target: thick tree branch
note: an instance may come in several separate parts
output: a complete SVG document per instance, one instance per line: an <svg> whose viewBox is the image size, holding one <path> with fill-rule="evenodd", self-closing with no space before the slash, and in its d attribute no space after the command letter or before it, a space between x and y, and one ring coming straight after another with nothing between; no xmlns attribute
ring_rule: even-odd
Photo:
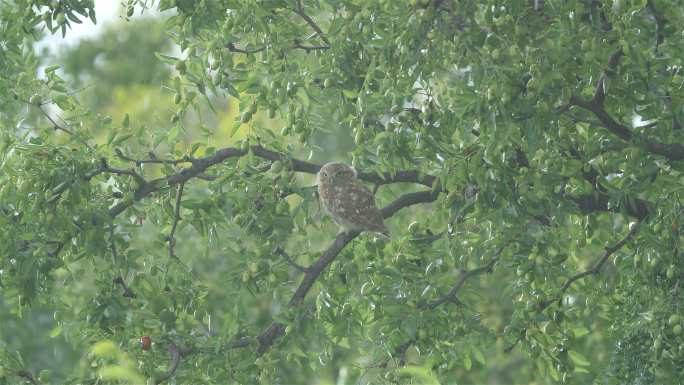
<svg viewBox="0 0 684 385"><path fill-rule="evenodd" d="M245 150L234 148L224 148L207 157L194 159L191 166L183 169L177 173L141 184L132 197L113 206L109 211L110 217L115 217L137 202L153 193L171 186L181 186L189 180L200 175L210 167L218 164L229 158L244 156L250 151L256 156L273 161L279 160L290 164L294 171L316 174L322 166L317 164L290 158L289 156L257 146L251 146L249 150ZM305 268L304 277L289 302L288 307L296 307L300 305L322 272L329 266L348 243L358 236L360 232L345 232L338 234L331 246L310 266ZM399 171L392 174L386 173L381 176L369 173L359 173L359 178L373 183L382 184L401 182L408 182L422 184L431 187L436 180L433 176L421 174L415 171ZM401 196L383 208L381 212L384 218L389 218L403 208L422 203L428 203L436 200L441 190L438 186L432 190L408 193ZM263 353L274 344L277 339L284 334L285 325L274 322L257 337L259 343L258 352ZM242 348L251 345L252 338L240 338L227 345L224 349ZM111 168L104 163L102 169L111 172ZM175 218L178 218L178 201ZM129 171L121 174L132 175Z"/></svg>
<svg viewBox="0 0 684 385"><path fill-rule="evenodd" d="M361 233L354 231L352 232L345 232L338 234L334 241L325 251L318 260L308 267L300 284L291 298L288 305L290 307L296 307L300 305L320 275L334 260L344 248L349 243ZM401 196L381 210L384 218L388 218L392 216L400 209L421 203L427 203L435 201L440 191L421 191L423 192L409 193ZM258 338L259 342L258 353L262 354L272 346L278 338L284 334L285 329L285 325L274 321Z"/></svg>
<svg viewBox="0 0 684 385"><path fill-rule="evenodd" d="M568 198L576 204L580 211L586 214L597 212L623 212L634 218L641 219L645 218L650 212L650 203L644 200L639 199L629 200L623 200L613 207L610 206L610 200L608 196L598 191L596 194L585 194L577 196L568 196Z"/></svg>
<svg viewBox="0 0 684 385"><path fill-rule="evenodd" d="M671 160L684 160L684 145L663 143L643 137L635 138L633 133L628 127L614 119L608 113L605 108L605 98L606 78L614 74L620 59L623 55L622 49L619 49L610 56L606 69L597 82L596 90L592 100L588 101L575 95L571 96L569 101L569 105L576 106L589 111L593 113L598 119L602 126L618 137L625 141L631 142L654 154L660 155Z"/></svg>
<svg viewBox="0 0 684 385"><path fill-rule="evenodd" d="M333 242L312 265L305 267L296 264L304 273L304 277L288 303L288 307L296 307L300 305L320 275L335 259L344 248L348 244L361 233L355 231L339 233ZM440 189L433 191L424 191L404 194L386 206L381 211L384 218L389 218L402 209L416 204L433 202L438 197ZM274 321L256 339L259 343L257 351L260 355L268 350L285 331L285 325ZM251 345L254 339L247 337L241 337L222 347L222 351L247 347ZM477 275L491 268L496 260L493 260L490 264L470 271L470 275Z"/></svg>
<svg viewBox="0 0 684 385"><path fill-rule="evenodd" d="M155 380L155 384L160 384L166 381L172 377L175 373L180 363L181 357L181 352L177 346L172 342L168 346L169 352L169 365L167 371Z"/></svg>
<svg viewBox="0 0 684 385"><path fill-rule="evenodd" d="M249 151L236 148L229 147L217 150L213 155L202 158L196 158L190 167L185 168L175 174L160 178L144 183L136 190L131 198L123 200L108 210L111 217L116 217L132 205L153 193L200 176L209 168L222 162L227 159L246 155ZM359 173L359 178L371 183L384 184L402 182L422 184L430 188L437 178L430 175L423 175L416 171L398 171L394 173L385 173L380 176L370 173ZM254 155L267 160L276 161L291 162L293 171L315 174L320 169L321 165L292 158L284 154L266 149L262 146L254 145L249 148ZM130 170L125 170L128 175Z"/></svg>
<svg viewBox="0 0 684 385"><path fill-rule="evenodd" d="M660 46L664 41L664 29L667 22L667 19L658 11L653 3L653 0L648 0L646 6L653 16L655 20L656 28L656 33L655 52L657 53Z"/></svg>
<svg viewBox="0 0 684 385"><path fill-rule="evenodd" d="M655 33L656 37L655 41L654 50L655 56L661 59L663 55L659 51L660 46L664 42L665 34L665 27L668 22L667 18L656 8L653 0L647 0L647 8L651 13L655 21L656 30ZM674 113L672 93L668 90L665 94L665 105L667 110L672 116L672 127L674 130L678 130L682 128L681 124ZM665 69L659 71L661 76L670 76L669 71ZM676 73L679 69L673 69L672 72Z"/></svg>
<svg viewBox="0 0 684 385"><path fill-rule="evenodd" d="M652 203L638 198L624 196L618 203L612 207L609 206L610 198L607 190L601 183L601 174L597 171L595 167L588 164L579 150L571 146L567 150L572 158L582 162L589 167L581 171L583 178L593 186L595 192L581 195L567 195L566 197L575 203L582 212L586 214L599 211L610 212L623 212L632 217L639 219L645 218L651 212Z"/></svg>

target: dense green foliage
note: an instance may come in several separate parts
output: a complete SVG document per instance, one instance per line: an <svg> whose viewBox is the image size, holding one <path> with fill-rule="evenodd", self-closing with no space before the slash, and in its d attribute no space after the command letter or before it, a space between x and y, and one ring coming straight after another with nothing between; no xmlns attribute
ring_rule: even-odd
<svg viewBox="0 0 684 385"><path fill-rule="evenodd" d="M0 0L0 384L191 383L313 383L332 384L485 383L672 384L684 374L682 223L684 183L684 39L684 10L678 0L548 0L544 1L370 0L127 0L123 20L95 40L85 41L58 57L37 57L33 45L46 33L68 34L71 24L95 18L91 0ZM372 234L340 233L316 202L314 175L321 164L335 160L352 163L376 193L392 235L389 240ZM149 349L138 341L145 335L153 341ZM162 12L150 18L148 6Z"/></svg>

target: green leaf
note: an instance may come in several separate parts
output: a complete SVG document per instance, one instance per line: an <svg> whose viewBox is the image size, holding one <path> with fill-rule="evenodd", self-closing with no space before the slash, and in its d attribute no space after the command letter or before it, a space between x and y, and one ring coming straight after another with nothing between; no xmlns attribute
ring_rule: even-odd
<svg viewBox="0 0 684 385"><path fill-rule="evenodd" d="M486 362L485 357L481 350L476 346L472 346L471 349L475 356L475 358L480 364L484 366Z"/></svg>
<svg viewBox="0 0 684 385"><path fill-rule="evenodd" d="M132 368L127 367L119 365L108 365L101 368L98 372L99 376L104 380L109 381L123 381L129 384L145 384L145 379Z"/></svg>
<svg viewBox="0 0 684 385"><path fill-rule="evenodd" d="M179 60L178 58L170 56L157 52L153 54L161 61L166 64L173 65Z"/></svg>
<svg viewBox="0 0 684 385"><path fill-rule="evenodd" d="M401 376L414 378L418 383L426 385L440 385L440 383L435 375L429 368L420 366L408 366L398 370L398 374Z"/></svg>
<svg viewBox="0 0 684 385"><path fill-rule="evenodd" d="M57 325L50 331L49 336L50 338L54 338L62 334L62 327L61 325Z"/></svg>
<svg viewBox="0 0 684 385"><path fill-rule="evenodd" d="M577 367L578 366L590 366L590 363L587 358L577 351L571 350L568 351L570 357Z"/></svg>
<svg viewBox="0 0 684 385"><path fill-rule="evenodd" d="M242 125L242 121L238 121L234 123L229 133L229 137L233 137Z"/></svg>
<svg viewBox="0 0 684 385"><path fill-rule="evenodd" d="M51 65L45 68L44 71L45 74L48 75L54 72L58 69L61 68L61 65L57 64L53 65Z"/></svg>
<svg viewBox="0 0 684 385"><path fill-rule="evenodd" d="M116 358L119 354L119 350L117 346L110 340L104 340L95 344L91 349L91 353L97 357L110 358Z"/></svg>
<svg viewBox="0 0 684 385"><path fill-rule="evenodd" d="M463 359L463 363L464 367L468 372L472 367L472 361L469 354L464 354Z"/></svg>

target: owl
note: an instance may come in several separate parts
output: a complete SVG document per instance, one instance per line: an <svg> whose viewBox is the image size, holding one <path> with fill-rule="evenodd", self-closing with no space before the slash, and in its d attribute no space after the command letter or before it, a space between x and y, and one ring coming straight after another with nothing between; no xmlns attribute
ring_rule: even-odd
<svg viewBox="0 0 684 385"><path fill-rule="evenodd" d="M321 205L325 211L329 214L333 221L341 227L342 231L368 231L377 232L389 236L389 232L384 223L382 214L375 204L374 196L368 188L359 180L355 169L343 163L328 163L321 168L317 175L318 192Z"/></svg>

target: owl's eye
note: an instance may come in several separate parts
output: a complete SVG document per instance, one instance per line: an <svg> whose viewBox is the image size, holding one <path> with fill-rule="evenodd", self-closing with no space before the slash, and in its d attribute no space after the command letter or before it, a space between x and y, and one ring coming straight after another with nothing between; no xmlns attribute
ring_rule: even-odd
<svg viewBox="0 0 684 385"><path fill-rule="evenodd" d="M323 173L322 171L322 175L325 177L329 176L326 174L328 173L324 171Z"/></svg>

